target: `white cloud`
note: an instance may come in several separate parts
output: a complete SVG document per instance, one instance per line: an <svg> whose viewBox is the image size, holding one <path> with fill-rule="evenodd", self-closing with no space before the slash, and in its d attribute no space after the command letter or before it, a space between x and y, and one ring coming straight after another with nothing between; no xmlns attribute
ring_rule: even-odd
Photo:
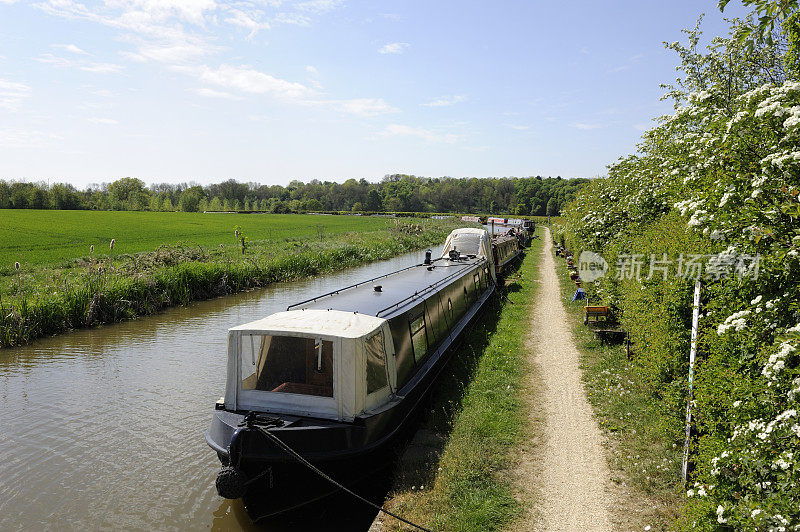
<svg viewBox="0 0 800 532"><path fill-rule="evenodd" d="M91 123L101 125L114 125L118 124L118 121L113 119L100 117L95 117L87 119Z"/></svg>
<svg viewBox="0 0 800 532"><path fill-rule="evenodd" d="M262 13L261 11L255 10L247 12L237 9L230 9L231 16L225 18L225 22L250 30L248 37L248 39L254 38L261 29L270 29L270 24L260 20Z"/></svg>
<svg viewBox="0 0 800 532"><path fill-rule="evenodd" d="M297 4L297 9L307 12L318 14L324 13L332 10L343 4L343 0L308 0Z"/></svg>
<svg viewBox="0 0 800 532"><path fill-rule="evenodd" d="M396 42L394 43L387 43L377 51L381 54L402 54L409 45L408 43L402 42Z"/></svg>
<svg viewBox="0 0 800 532"><path fill-rule="evenodd" d="M35 61L46 64L50 64L57 67L69 67L75 65L75 63L73 60L53 55L54 54L46 53L34 59Z"/></svg>
<svg viewBox="0 0 800 532"><path fill-rule="evenodd" d="M310 98L315 94L314 90L300 83L287 81L256 70L249 66L244 65L238 66L222 65L215 70L205 66L200 70L199 79L204 82L231 89L253 94L268 94L278 98L290 100L302 100Z"/></svg>
<svg viewBox="0 0 800 532"><path fill-rule="evenodd" d="M318 74L318 70L313 66L309 65L305 67L305 70L311 74L316 75Z"/></svg>
<svg viewBox="0 0 800 532"><path fill-rule="evenodd" d="M394 136L408 136L420 138L430 143L444 143L453 144L463 139L463 135L459 135L448 133L437 133L427 129L413 127L405 125L395 124L390 124L382 131L378 135L383 137Z"/></svg>
<svg viewBox="0 0 800 532"><path fill-rule="evenodd" d="M652 123L638 123L631 126L636 130L642 132L646 131L652 127Z"/></svg>
<svg viewBox="0 0 800 532"><path fill-rule="evenodd" d="M78 60L57 56L47 53L34 59L38 62L55 66L53 67L63 68L76 67L84 71L98 73L116 73L120 72L125 68L121 65L109 63L88 62L82 59Z"/></svg>
<svg viewBox="0 0 800 532"><path fill-rule="evenodd" d="M0 108L1 108L11 111L16 111L24 99L30 96L30 87L23 83L8 81L0 78Z"/></svg>
<svg viewBox="0 0 800 532"><path fill-rule="evenodd" d="M628 70L634 65L638 63L645 57L643 53L638 53L628 58L627 63L609 69L609 73L616 73Z"/></svg>
<svg viewBox="0 0 800 532"><path fill-rule="evenodd" d="M193 89L193 91L200 96L214 98L240 100L241 98L233 94L227 92L219 91L207 88L199 88L197 89Z"/></svg>
<svg viewBox="0 0 800 532"><path fill-rule="evenodd" d="M286 24L291 24L301 26L306 26L310 24L311 20L308 16L298 13L293 13L283 12L277 14L274 18L275 22Z"/></svg>
<svg viewBox="0 0 800 532"><path fill-rule="evenodd" d="M517 130L521 131L530 129L530 126L513 124L508 124L508 122L505 126L515 130Z"/></svg>
<svg viewBox="0 0 800 532"><path fill-rule="evenodd" d="M181 64L201 58L212 51L212 47L201 45L201 44L184 41L182 42L160 43L144 43L139 46L137 53L127 52L121 52L121 55L135 61L140 62L152 61L169 64Z"/></svg>
<svg viewBox="0 0 800 532"><path fill-rule="evenodd" d="M66 51L72 53L80 55L87 55L87 52L73 44L53 44L52 47Z"/></svg>
<svg viewBox="0 0 800 532"><path fill-rule="evenodd" d="M120 65L109 63L92 63L79 67L79 69L84 71L96 73L117 73L122 71L124 67Z"/></svg>
<svg viewBox="0 0 800 532"><path fill-rule="evenodd" d="M466 101L467 97L464 95L454 95L450 96L445 96L436 99L430 102L421 104L421 105L431 107L441 107L450 106Z"/></svg>
<svg viewBox="0 0 800 532"><path fill-rule="evenodd" d="M576 123L571 126L581 130L591 130L601 128L604 126L597 124Z"/></svg>
<svg viewBox="0 0 800 532"><path fill-rule="evenodd" d="M0 145L6 148L35 148L43 146L52 140L59 140L64 137L50 133L37 130L7 129L0 129Z"/></svg>
<svg viewBox="0 0 800 532"><path fill-rule="evenodd" d="M388 105L382 98L359 98L361 99L339 100L333 100L325 102L332 105L336 109L349 114L367 117L399 112L399 109Z"/></svg>

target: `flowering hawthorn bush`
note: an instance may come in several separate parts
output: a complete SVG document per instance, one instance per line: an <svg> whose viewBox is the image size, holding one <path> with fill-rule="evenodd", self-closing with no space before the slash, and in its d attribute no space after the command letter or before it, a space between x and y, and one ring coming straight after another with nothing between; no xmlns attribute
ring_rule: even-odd
<svg viewBox="0 0 800 532"><path fill-rule="evenodd" d="M600 251L610 263L623 253L663 252L717 253L714 264L707 265L695 388L695 437L693 451L696 466L687 496L687 527L708 530L800 530L800 242L800 82L780 68L781 45L760 43L751 53L734 39L715 38L707 54L697 52L699 32L689 30L690 45L669 44L682 58L679 88L669 87L677 109L644 135L638 154L622 159L610 168L608 178L594 181L566 208L564 233L572 248ZM638 345L641 373L653 383L653 395L662 401L666 437L679 438L685 402L688 324L692 284L659 277L639 281L603 278L596 293L622 310L623 322ZM737 273L736 256L758 256L757 269ZM711 266L729 275L711 275Z"/></svg>

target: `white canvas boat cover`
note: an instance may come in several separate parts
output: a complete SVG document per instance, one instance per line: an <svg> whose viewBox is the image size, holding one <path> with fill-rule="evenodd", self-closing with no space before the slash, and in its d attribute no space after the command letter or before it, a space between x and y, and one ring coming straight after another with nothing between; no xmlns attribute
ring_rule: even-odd
<svg viewBox="0 0 800 532"><path fill-rule="evenodd" d="M267 331L293 332L305 334L312 333L316 335L355 338L363 336L373 331L386 320L372 316L332 310L310 309L279 312L259 320L235 327L229 330L262 332Z"/></svg>
<svg viewBox="0 0 800 532"><path fill-rule="evenodd" d="M491 268L489 268L492 278L496 280L495 275L494 260L491 245L491 238L487 229L473 228L462 228L452 231L445 242L442 254L442 258L448 258L450 250L457 250L463 254L473 254L479 257L486 258Z"/></svg>
<svg viewBox="0 0 800 532"><path fill-rule="evenodd" d="M235 409L279 412L350 421L362 412L386 401L395 385L394 349L388 322L384 319L362 314L333 310L308 309L280 312L259 320L231 328L228 335L228 364L225 403L233 405ZM331 343L333 352L333 390L330 396L307 395L303 392L285 393L276 388L271 390L254 389L243 386L243 379L248 379L253 372L260 371L265 359L258 356L260 341L266 336L312 338ZM368 364L372 364L373 376L376 361L385 367L385 378L376 385L367 381Z"/></svg>
<svg viewBox="0 0 800 532"><path fill-rule="evenodd" d="M461 228L451 232L444 245L442 256L445 258L449 256L449 252L454 249L459 251L463 254L473 254L479 257L491 258L491 241L488 231L484 229L474 228Z"/></svg>

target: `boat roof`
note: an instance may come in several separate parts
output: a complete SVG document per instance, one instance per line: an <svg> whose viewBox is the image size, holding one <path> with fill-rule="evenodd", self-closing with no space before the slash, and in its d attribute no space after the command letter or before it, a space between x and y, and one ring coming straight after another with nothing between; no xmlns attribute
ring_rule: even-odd
<svg viewBox="0 0 800 532"><path fill-rule="evenodd" d="M421 299L448 284L449 278L457 278L466 271L483 262L487 259L475 257L451 261L447 259L437 259L430 265L422 264L403 269L393 273L370 280L290 306L289 309L324 310L329 309L352 313L364 314L388 319L416 305ZM373 289L377 285L381 286L380 292Z"/></svg>
<svg viewBox="0 0 800 532"><path fill-rule="evenodd" d="M258 320L231 328L230 331L236 331L260 333L272 331L325 335L349 338L357 338L367 335L379 327L386 320L365 314L332 310L326 310L310 309L279 312Z"/></svg>

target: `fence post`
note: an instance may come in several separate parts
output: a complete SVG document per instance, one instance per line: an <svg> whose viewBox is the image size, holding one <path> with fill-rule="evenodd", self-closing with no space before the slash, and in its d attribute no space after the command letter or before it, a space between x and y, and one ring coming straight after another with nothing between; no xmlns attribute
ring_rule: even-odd
<svg viewBox="0 0 800 532"><path fill-rule="evenodd" d="M693 309L689 364L688 381L689 387L686 412L685 442L684 447L682 469L682 477L685 484L687 482L689 461L689 453L691 434L691 410L693 399L693 388L694 366L696 355L698 330L699 324L699 312L701 285L701 281L698 279L695 284L694 290Z"/></svg>

